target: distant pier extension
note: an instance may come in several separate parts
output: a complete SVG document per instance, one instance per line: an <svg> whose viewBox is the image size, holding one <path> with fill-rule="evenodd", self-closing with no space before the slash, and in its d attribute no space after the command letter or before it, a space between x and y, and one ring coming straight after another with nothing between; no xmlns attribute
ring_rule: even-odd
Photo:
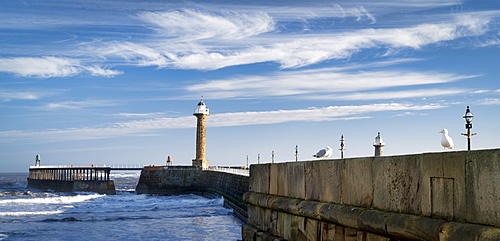
<svg viewBox="0 0 500 241"><path fill-rule="evenodd" d="M37 156L37 165L31 166L29 170L28 187L31 187L41 189L50 189L55 191L70 192L82 191L95 192L103 194L116 194L114 181L110 179L110 172L113 170L141 170L144 168L137 166L126 166L110 167L102 166L98 167L93 165L85 166L76 166L72 165L66 166L41 166L40 163L39 156Z"/></svg>

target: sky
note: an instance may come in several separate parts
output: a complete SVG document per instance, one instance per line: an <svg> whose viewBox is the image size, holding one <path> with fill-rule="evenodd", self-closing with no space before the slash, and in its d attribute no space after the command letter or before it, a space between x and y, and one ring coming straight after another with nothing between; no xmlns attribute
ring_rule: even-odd
<svg viewBox="0 0 500 241"><path fill-rule="evenodd" d="M250 0L238 1L216 0L173 1L91 0L2 1L0 15L0 171L26 171L39 153L43 165L133 164L164 165L168 155L178 165L190 165L195 155L196 118L192 114L202 95L208 109L206 157L211 165L234 166L271 162L274 151L274 162L294 161L297 146L300 161L312 160L318 150L330 145L334 150L331 158L340 158L340 136L345 137L344 158L374 156L374 139L379 131L385 142L384 155L399 155L450 151L442 148L440 130L447 127L458 151L467 149L463 116L468 105L474 115L471 144L472 149L500 148L500 83L500 3L495 0L460 1L456 0L427 0L271 1Z"/></svg>

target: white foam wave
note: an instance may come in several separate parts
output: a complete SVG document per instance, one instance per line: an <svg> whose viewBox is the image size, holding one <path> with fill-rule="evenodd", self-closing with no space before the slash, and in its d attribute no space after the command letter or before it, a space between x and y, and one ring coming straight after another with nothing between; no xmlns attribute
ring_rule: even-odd
<svg viewBox="0 0 500 241"><path fill-rule="evenodd" d="M34 212L22 211L20 212L0 212L0 216L21 216L38 215L46 215L59 214L64 212L62 211L36 211ZM1 239L1 235L0 237Z"/></svg>
<svg viewBox="0 0 500 241"><path fill-rule="evenodd" d="M81 202L96 198L106 196L104 195L98 194L95 194L91 195L87 195L65 196L52 197L44 198L28 198L14 199L0 200L0 204L11 204L15 203L34 204L43 204L64 203L74 203Z"/></svg>
<svg viewBox="0 0 500 241"><path fill-rule="evenodd" d="M110 176L112 178L139 178L140 176L140 172L135 172L137 173L111 173Z"/></svg>

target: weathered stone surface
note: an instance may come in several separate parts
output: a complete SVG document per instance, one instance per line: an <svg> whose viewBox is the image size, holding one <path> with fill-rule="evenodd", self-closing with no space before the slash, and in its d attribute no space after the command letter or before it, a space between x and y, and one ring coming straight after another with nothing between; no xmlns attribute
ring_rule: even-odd
<svg viewBox="0 0 500 241"><path fill-rule="evenodd" d="M356 229L348 228L344 228L344 240L347 241L357 241L357 231Z"/></svg>
<svg viewBox="0 0 500 241"><path fill-rule="evenodd" d="M421 203L422 195L420 191L420 186L422 180L420 162L416 155L410 155L406 156L382 157L374 158L373 164L374 186L374 196L373 207L377 209L391 211L417 214L421 214Z"/></svg>
<svg viewBox="0 0 500 241"><path fill-rule="evenodd" d="M395 213L381 211L379 210L366 210L359 215L358 220L358 225L360 229L369 231L374 233L383 234L388 234L386 225L387 223L387 219Z"/></svg>
<svg viewBox="0 0 500 241"><path fill-rule="evenodd" d="M309 162L306 162L304 167L305 173L305 199L312 200L320 200L320 194L322 190L322 187L323 181L321 181L320 172L320 161L313 161Z"/></svg>
<svg viewBox="0 0 500 241"><path fill-rule="evenodd" d="M258 229L254 228L252 225L244 224L242 226L241 232L242 230L242 239L245 241L255 241L256 239L256 235L258 231Z"/></svg>
<svg viewBox="0 0 500 241"><path fill-rule="evenodd" d="M485 240L496 240L496 241L500 240L500 233L498 229L494 229L489 227L480 225L459 223L454 222L450 222L442 225L441 229L439 233L439 240L444 241L464 240L465 241L469 240L474 241L479 240L480 236ZM484 233L486 235L481 235Z"/></svg>
<svg viewBox="0 0 500 241"><path fill-rule="evenodd" d="M318 240L325 241L334 241L335 229L336 224L334 224L323 222L320 223L321 227L321 239Z"/></svg>
<svg viewBox="0 0 500 241"><path fill-rule="evenodd" d="M277 179L285 179L282 175L282 173L278 172L278 164L271 164L270 167L270 173L269 194L278 195L279 195L279 180Z"/></svg>
<svg viewBox="0 0 500 241"><path fill-rule="evenodd" d="M491 150L471 151L467 154L466 160L467 162L467 210L465 218L469 221L493 225L500 227L500 149Z"/></svg>
<svg viewBox="0 0 500 241"><path fill-rule="evenodd" d="M319 173L317 177L312 177L312 180L306 184L310 186L315 186L309 188L315 192L319 192L312 195L317 196L319 201L337 203L341 203L342 197L342 188L341 171L344 162L338 161L332 160L334 161L316 161L318 168Z"/></svg>
<svg viewBox="0 0 500 241"><path fill-rule="evenodd" d="M422 215L451 220L455 219L463 221L463 217L466 213L466 181L465 156L466 152L443 152L441 153L427 153L419 156L422 164L422 180L421 184L422 192ZM450 185L453 185L452 190Z"/></svg>
<svg viewBox="0 0 500 241"><path fill-rule="evenodd" d="M305 172L304 168L305 164L304 162L295 162L291 163L287 163L287 173L288 177L292 177L294 181L288 180L290 181L286 182L287 186L287 192L286 196L298 198L303 198L306 196L305 193Z"/></svg>
<svg viewBox="0 0 500 241"><path fill-rule="evenodd" d="M283 196L287 196L288 194L288 183L290 182L290 178L288 176L288 171L287 164L283 163L281 164L275 164L276 166L276 171L278 175L276 175L273 179L277 184L277 194Z"/></svg>
<svg viewBox="0 0 500 241"><path fill-rule="evenodd" d="M387 234L400 238L408 239L413 240L437 240L438 233L441 226L445 222L444 220L434 219L429 218L403 214L398 214L394 215L389 215L386 222Z"/></svg>
<svg viewBox="0 0 500 241"><path fill-rule="evenodd" d="M269 194L270 172L270 165L272 164L262 164L258 165L251 165L250 168L250 191L258 192L263 193Z"/></svg>
<svg viewBox="0 0 500 241"><path fill-rule="evenodd" d="M341 175L342 197L341 203L343 204L356 206L369 207L372 205L374 188L373 185L373 177L372 166L371 166L373 158L360 158L346 159L342 160L344 167L342 168Z"/></svg>

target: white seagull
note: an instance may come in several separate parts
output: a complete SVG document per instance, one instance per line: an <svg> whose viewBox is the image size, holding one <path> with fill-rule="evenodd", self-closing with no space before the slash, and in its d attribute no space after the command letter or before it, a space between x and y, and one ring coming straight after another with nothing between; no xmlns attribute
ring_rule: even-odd
<svg viewBox="0 0 500 241"><path fill-rule="evenodd" d="M446 149L453 149L454 147L453 139L449 136L448 135L448 130L446 129L441 130L443 131L439 131L439 133L442 133L441 145Z"/></svg>
<svg viewBox="0 0 500 241"><path fill-rule="evenodd" d="M330 157L332 154L332 148L328 146L326 146L326 149L322 149L318 151L315 155L312 156L318 158L325 157Z"/></svg>

